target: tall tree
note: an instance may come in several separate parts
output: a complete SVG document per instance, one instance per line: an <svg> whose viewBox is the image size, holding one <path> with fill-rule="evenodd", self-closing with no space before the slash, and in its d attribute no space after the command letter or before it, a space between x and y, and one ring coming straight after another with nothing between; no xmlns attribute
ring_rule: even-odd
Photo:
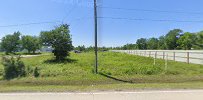
<svg viewBox="0 0 203 100"><path fill-rule="evenodd" d="M157 38L151 38L147 40L147 49L154 50L158 49L158 45L159 41Z"/></svg>
<svg viewBox="0 0 203 100"><path fill-rule="evenodd" d="M168 50L175 50L178 46L177 42L178 40L178 39L183 31L179 29L175 29L170 31L169 32L166 36L165 38L166 46Z"/></svg>
<svg viewBox="0 0 203 100"><path fill-rule="evenodd" d="M133 50L137 49L137 45L135 44L127 44L123 46L122 49L125 50Z"/></svg>
<svg viewBox="0 0 203 100"><path fill-rule="evenodd" d="M195 34L194 34L187 32L182 35L180 37L177 42L179 44L179 48L182 49L187 50L191 50L193 45L195 44L196 39L195 38Z"/></svg>
<svg viewBox="0 0 203 100"><path fill-rule="evenodd" d="M32 53L30 52L35 53L35 51L41 48L41 46L39 38L37 37L26 35L28 36L23 36L22 39L22 45L23 49L29 50L28 51L28 53Z"/></svg>
<svg viewBox="0 0 203 100"><path fill-rule="evenodd" d="M195 49L203 49L203 31L202 31L196 34L196 40Z"/></svg>
<svg viewBox="0 0 203 100"><path fill-rule="evenodd" d="M53 52L55 56L57 61L59 61L64 60L68 55L69 57L69 52L73 49L71 36L70 35L69 25L65 24L64 24L57 27L53 30L49 31L45 31L41 32L40 37L41 40L44 45L48 46L52 46L53 50L54 48Z"/></svg>
<svg viewBox="0 0 203 100"><path fill-rule="evenodd" d="M136 43L138 48L138 49L142 50L146 50L147 48L147 39L143 38L139 39L138 39Z"/></svg>
<svg viewBox="0 0 203 100"><path fill-rule="evenodd" d="M20 38L21 33L19 32L14 32L14 34L10 35L6 35L6 36L2 38L1 46L2 50L6 52L6 54L13 53L14 53L20 49L20 41L21 43Z"/></svg>
<svg viewBox="0 0 203 100"><path fill-rule="evenodd" d="M158 45L158 49L163 50L167 49L166 48L165 36L160 36L159 39Z"/></svg>

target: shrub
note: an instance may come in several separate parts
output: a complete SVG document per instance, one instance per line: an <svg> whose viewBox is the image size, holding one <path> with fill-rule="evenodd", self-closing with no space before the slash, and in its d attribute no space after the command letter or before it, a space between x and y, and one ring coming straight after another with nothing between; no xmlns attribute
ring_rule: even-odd
<svg viewBox="0 0 203 100"><path fill-rule="evenodd" d="M2 58L4 67L4 76L3 74L4 79L10 80L11 79L19 77L23 77L26 76L25 66L23 62L20 60L20 56L16 57L18 58L10 57L4 57Z"/></svg>
<svg viewBox="0 0 203 100"><path fill-rule="evenodd" d="M34 77L36 77L36 78L40 76L39 70L37 66L34 70Z"/></svg>

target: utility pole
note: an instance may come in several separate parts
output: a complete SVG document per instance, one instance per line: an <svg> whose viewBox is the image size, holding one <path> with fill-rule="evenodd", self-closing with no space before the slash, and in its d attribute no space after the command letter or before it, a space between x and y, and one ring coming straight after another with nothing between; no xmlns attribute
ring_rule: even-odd
<svg viewBox="0 0 203 100"><path fill-rule="evenodd" d="M98 40L97 29L97 0L94 0L94 16L95 30L95 73L98 74L98 42L97 44Z"/></svg>

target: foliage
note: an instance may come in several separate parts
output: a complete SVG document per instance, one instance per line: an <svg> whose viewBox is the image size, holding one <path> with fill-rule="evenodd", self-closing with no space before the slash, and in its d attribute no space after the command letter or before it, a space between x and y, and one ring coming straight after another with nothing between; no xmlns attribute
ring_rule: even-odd
<svg viewBox="0 0 203 100"><path fill-rule="evenodd" d="M75 50L84 51L86 51L86 49L84 45L80 46L79 46L75 48Z"/></svg>
<svg viewBox="0 0 203 100"><path fill-rule="evenodd" d="M170 31L169 32L166 36L165 38L166 46L168 50L175 50L178 45L177 42L180 35L183 31L179 29L175 29Z"/></svg>
<svg viewBox="0 0 203 100"><path fill-rule="evenodd" d="M61 61L65 59L68 55L69 57L69 52L73 49L71 35L70 37L69 25L63 24L65 25L60 25L62 26L57 27L53 30L49 31L45 31L41 32L40 36L41 42L42 40L43 45L50 46L54 49L53 52L55 56L57 61Z"/></svg>
<svg viewBox="0 0 203 100"><path fill-rule="evenodd" d="M122 49L125 50L130 50L137 49L137 45L135 44L127 44L123 46Z"/></svg>
<svg viewBox="0 0 203 100"><path fill-rule="evenodd" d="M165 36L160 36L159 38L158 45L158 49L163 50L167 49L166 48Z"/></svg>
<svg viewBox="0 0 203 100"><path fill-rule="evenodd" d="M202 31L198 33L197 32L196 39L197 37L196 44L194 44L198 47L200 48L198 49L203 49L203 31Z"/></svg>
<svg viewBox="0 0 203 100"><path fill-rule="evenodd" d="M34 70L34 77L36 77L36 78L40 76L39 70L37 66Z"/></svg>
<svg viewBox="0 0 203 100"><path fill-rule="evenodd" d="M147 40L147 49L152 50L157 50L158 49L158 45L159 41L157 38L151 38Z"/></svg>
<svg viewBox="0 0 203 100"><path fill-rule="evenodd" d="M177 42L179 44L179 48L185 50L191 50L194 42L196 41L195 35L191 33L187 32L182 35L180 37Z"/></svg>
<svg viewBox="0 0 203 100"><path fill-rule="evenodd" d="M6 54L10 53L14 53L18 51L20 48L20 34L22 33L18 32L14 32L14 34L12 35L6 35L6 36L2 38L1 47L2 50L6 52Z"/></svg>
<svg viewBox="0 0 203 100"><path fill-rule="evenodd" d="M185 33L180 29L174 29L170 31L165 35L161 36L158 38L148 38L150 39L143 38L137 39L137 40L136 44L127 44L123 46L119 47L115 47L111 49L118 50L133 50L137 49L142 50L177 50L175 49L182 50L189 50L193 49L197 50L199 49L203 49L203 31L197 33L193 33L185 32Z"/></svg>
<svg viewBox="0 0 203 100"><path fill-rule="evenodd" d="M4 79L6 79L8 80L19 77L24 77L26 74L25 67L24 63L20 60L20 57L15 58L13 57L3 57L2 59L4 67L4 77L3 75Z"/></svg>
<svg viewBox="0 0 203 100"><path fill-rule="evenodd" d="M147 48L147 39L143 38L139 39L138 39L136 43L138 47L138 49L142 50L146 50Z"/></svg>
<svg viewBox="0 0 203 100"><path fill-rule="evenodd" d="M35 51L41 48L40 42L38 37L29 36L27 35L28 36L23 36L22 39L22 45L23 49L29 50L28 51L28 53L32 53L30 52L35 53Z"/></svg>

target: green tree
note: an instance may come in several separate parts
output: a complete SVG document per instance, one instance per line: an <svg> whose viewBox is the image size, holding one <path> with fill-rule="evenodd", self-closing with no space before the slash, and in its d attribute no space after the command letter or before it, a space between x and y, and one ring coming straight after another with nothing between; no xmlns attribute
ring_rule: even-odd
<svg viewBox="0 0 203 100"><path fill-rule="evenodd" d="M177 42L179 44L179 48L182 49L187 50L191 50L193 45L195 44L195 39L196 41L195 36L195 35L191 33L187 32L182 35L180 37Z"/></svg>
<svg viewBox="0 0 203 100"><path fill-rule="evenodd" d="M150 38L149 40L148 38L147 45L147 49L154 50L158 49L158 45L159 41L157 38Z"/></svg>
<svg viewBox="0 0 203 100"><path fill-rule="evenodd" d="M22 45L23 49L29 50L28 51L28 53L32 53L30 52L35 53L35 51L41 48L41 46L40 41L38 37L29 36L27 35L28 36L23 36L22 39Z"/></svg>
<svg viewBox="0 0 203 100"><path fill-rule="evenodd" d="M142 50L146 50L147 48L147 39L143 38L139 39L138 39L136 43L138 48L138 49Z"/></svg>
<svg viewBox="0 0 203 100"><path fill-rule="evenodd" d="M20 38L20 34L21 36L20 32L14 32L14 34L12 35L6 35L6 36L2 38L1 46L2 50L6 52L6 54L13 53L17 52L20 48L20 41L21 43Z"/></svg>
<svg viewBox="0 0 203 100"><path fill-rule="evenodd" d="M137 45L135 44L127 44L123 46L122 49L125 50L133 50L137 49Z"/></svg>
<svg viewBox="0 0 203 100"><path fill-rule="evenodd" d="M88 51L94 51L95 49L95 47L91 46L89 47L88 48L87 46L86 51L90 52Z"/></svg>
<svg viewBox="0 0 203 100"><path fill-rule="evenodd" d="M175 50L178 46L177 42L180 36L180 35L183 31L179 29L175 29L170 31L169 32L166 36L165 38L166 46L168 50Z"/></svg>
<svg viewBox="0 0 203 100"><path fill-rule="evenodd" d="M84 45L80 46L79 46L74 49L76 50L83 51L87 50L86 49Z"/></svg>
<svg viewBox="0 0 203 100"><path fill-rule="evenodd" d="M202 31L196 34L197 41L196 39L196 45L198 48L199 49L203 49L203 31Z"/></svg>
<svg viewBox="0 0 203 100"><path fill-rule="evenodd" d="M55 28L54 30L48 31L44 31L40 33L40 38L43 44L44 45L48 46L52 46L53 50L54 48L53 52L55 56L57 61L61 61L65 59L68 55L69 57L69 52L73 49L71 35L70 37L69 25L65 24L64 24L60 26Z"/></svg>
<svg viewBox="0 0 203 100"><path fill-rule="evenodd" d="M166 48L165 36L160 36L159 39L158 45L158 49L163 50L167 49Z"/></svg>

